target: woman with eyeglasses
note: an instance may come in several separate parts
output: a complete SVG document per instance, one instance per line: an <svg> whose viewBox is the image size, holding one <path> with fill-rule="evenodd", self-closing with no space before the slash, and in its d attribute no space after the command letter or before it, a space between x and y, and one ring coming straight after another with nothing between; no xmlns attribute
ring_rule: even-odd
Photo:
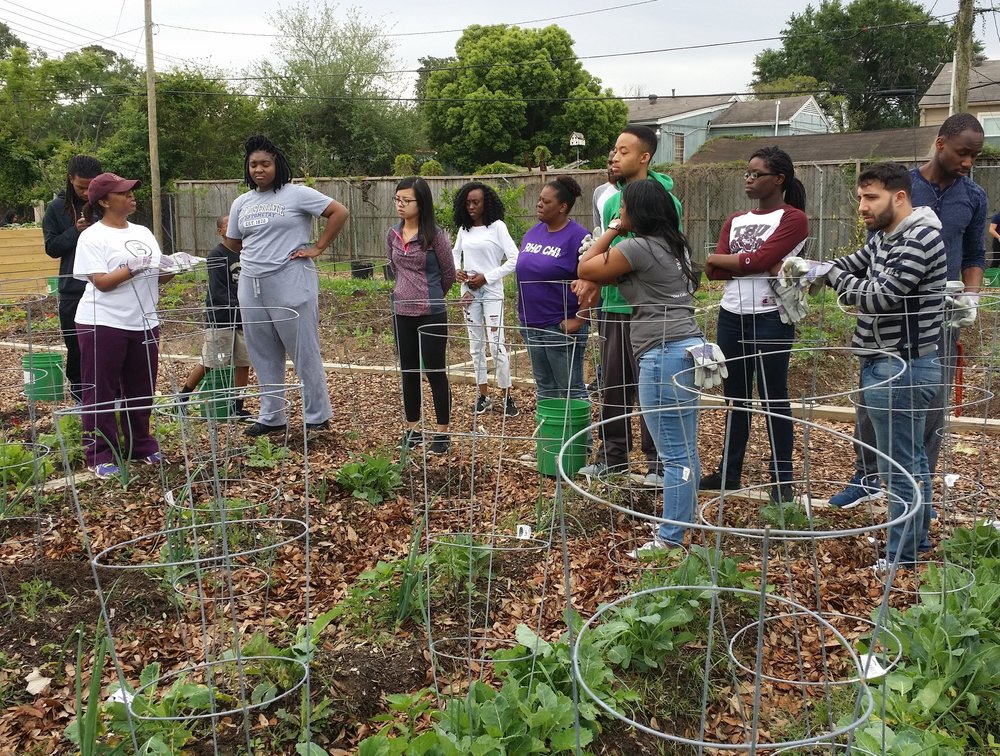
<svg viewBox="0 0 1000 756"><path fill-rule="evenodd" d="M751 419L749 408L755 376L762 407L773 414L766 417L771 453L770 469L771 483L770 496L773 501L791 501L793 431L788 395L788 372L790 352L795 335L794 324L783 322L771 281L772 273L788 255L800 255L808 235L808 220L804 212L805 188L795 176L793 162L787 153L775 146L753 152L744 175L744 192L757 204L755 209L728 217L722 229L715 253L707 257L705 271L710 280L727 280L721 304L716 339L727 360L728 375L723 384L725 396L732 409L728 414L722 459L718 471L701 478L700 489L731 490L740 488Z"/></svg>
<svg viewBox="0 0 1000 756"><path fill-rule="evenodd" d="M396 185L394 203L401 222L389 229L386 238L386 254L394 279L392 302L394 333L399 357L406 430L400 443L400 449L410 449L425 441L417 427L421 411L420 373L424 372L431 387L437 431L425 446L427 454L444 454L449 450L450 394L446 371L447 319L445 297L457 278L449 237L435 222L433 201L427 182L421 177L407 177Z"/></svg>

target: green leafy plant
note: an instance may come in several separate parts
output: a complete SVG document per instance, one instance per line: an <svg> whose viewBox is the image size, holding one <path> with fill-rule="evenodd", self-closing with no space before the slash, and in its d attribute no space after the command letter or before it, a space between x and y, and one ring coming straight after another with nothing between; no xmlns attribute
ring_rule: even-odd
<svg viewBox="0 0 1000 756"><path fill-rule="evenodd" d="M38 454L38 447L14 442L0 442L0 516L7 516L13 513L32 487L43 482L53 472L53 464L49 458Z"/></svg>
<svg viewBox="0 0 1000 756"><path fill-rule="evenodd" d="M11 596L3 607L20 615L31 621L36 620L40 614L53 599L57 600L64 606L72 600L68 594L56 587L49 581L37 578L20 583L18 594Z"/></svg>
<svg viewBox="0 0 1000 756"><path fill-rule="evenodd" d="M287 447L275 444L266 436L259 436L248 450L246 465L250 467L257 468L274 469L282 460L287 459L290 453Z"/></svg>
<svg viewBox="0 0 1000 756"><path fill-rule="evenodd" d="M770 502L760 508L760 514L763 521L769 525L784 530L809 530L811 526L809 517L802 505L798 501Z"/></svg>
<svg viewBox="0 0 1000 756"><path fill-rule="evenodd" d="M58 427L58 431L54 427L52 432L39 435L39 443L49 447L59 455L60 441L64 447L71 467L76 467L84 461L84 452L82 438L82 422L80 416L75 414L66 415L56 416L55 422Z"/></svg>
<svg viewBox="0 0 1000 756"><path fill-rule="evenodd" d="M337 483L351 492L354 497L375 504L381 503L403 485L403 464L383 455L375 455L364 453L360 457L352 455L351 461L342 466L337 473Z"/></svg>

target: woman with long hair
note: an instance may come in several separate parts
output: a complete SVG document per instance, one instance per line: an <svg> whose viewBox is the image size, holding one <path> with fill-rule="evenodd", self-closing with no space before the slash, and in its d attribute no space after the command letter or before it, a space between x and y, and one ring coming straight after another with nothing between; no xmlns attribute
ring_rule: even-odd
<svg viewBox="0 0 1000 756"><path fill-rule="evenodd" d="M692 265L688 242L680 230L677 209L668 192L656 181L637 181L626 184L622 192L620 215L579 260L578 277L599 284L615 283L632 308L631 339L639 369L638 386L639 401L663 468L663 518L677 523L692 522L701 467L697 451L697 395L694 391L694 360L689 350L704 346L704 338L695 320L693 294L700 280ZM634 558L683 543L685 529L682 525L661 523L652 540L630 553ZM634 235L611 246L618 235Z"/></svg>
<svg viewBox="0 0 1000 756"><path fill-rule="evenodd" d="M239 303L244 319L244 337L261 389L259 416L245 433L252 437L287 431L286 406L280 389L285 383L286 356L291 359L303 387L303 411L306 431L326 430L333 413L319 345L318 275L314 261L337 237L350 215L346 206L310 187L291 183L291 168L286 156L266 137L259 135L249 137L244 146L245 181L251 190L239 196L231 206L224 244L231 250L240 254ZM318 239L311 243L313 217L327 219ZM296 312L295 319L283 313L285 309Z"/></svg>
<svg viewBox="0 0 1000 756"><path fill-rule="evenodd" d="M392 303L394 332L400 363L403 401L406 429L400 444L400 449L411 449L425 440L417 428L421 410L420 373L425 373L431 388L436 420L436 432L424 448L428 454L445 454L450 446L448 432L451 399L446 370L446 352L448 332L445 298L457 277L448 234L435 223L433 200L427 182L421 177L407 177L398 182L393 199L400 222L388 230L386 237L386 253L389 266L394 276Z"/></svg>
<svg viewBox="0 0 1000 756"><path fill-rule="evenodd" d="M456 192L453 207L454 221L459 230L452 250L458 281L462 283L463 302L472 358L479 394L474 407L475 414L486 413L492 406L487 383L488 376L485 344L489 343L489 351L495 362L497 383L503 394L503 413L508 416L517 416L518 410L510 394L510 363L505 344L503 318L505 309L503 279L515 270L518 249L504 222L504 207L496 191L491 187L479 182L468 182Z"/></svg>
<svg viewBox="0 0 1000 756"><path fill-rule="evenodd" d="M48 256L59 260L58 314L62 336L67 350L65 371L72 397L78 403L82 401L82 393L80 369L80 350L75 323L76 312L85 288L85 283L73 277L76 248L80 235L96 218L84 215L83 209L87 201L87 191L92 180L104 171L98 158L87 155L76 155L69 159L65 189L47 205L42 222L45 250Z"/></svg>
<svg viewBox="0 0 1000 756"><path fill-rule="evenodd" d="M587 398L583 375L583 365L588 333L588 322L579 316L579 301L571 286L576 274L579 247L589 231L568 216L582 191L576 180L569 176L557 176L542 187L536 206L537 224L527 231L522 241L516 264L519 293L518 309L523 339L528 351L536 387L537 398Z"/></svg>
<svg viewBox="0 0 1000 756"><path fill-rule="evenodd" d="M717 471L701 479L701 489L740 489L751 418L748 408L756 375L758 393L766 411L771 453L771 500L786 501L793 499L792 480L793 431L788 390L788 372L790 352L795 336L794 324L784 321L771 281L773 272L787 256L800 255L809 234L805 205L805 188L795 176L793 162L787 153L775 146L753 152L744 175L744 192L758 207L729 217L722 228L716 251L706 259L706 276L716 280L727 280L720 309L717 340L727 360L728 376L724 381L724 393L732 408L728 414L723 455Z"/></svg>
<svg viewBox="0 0 1000 756"><path fill-rule="evenodd" d="M102 173L88 182L88 201L82 209L83 217L98 219L82 231L76 245L73 275L86 284L75 316L80 348L83 403L83 425L86 464L100 479L119 474L121 460L132 459L155 465L162 459L156 439L150 434L149 422L158 368L159 323L156 310L159 298L159 284L173 277L161 270L169 267L152 233L146 227L130 223L127 218L137 209L133 190L141 184L138 180L128 180L111 173ZM112 411L116 398L121 398L121 413Z"/></svg>

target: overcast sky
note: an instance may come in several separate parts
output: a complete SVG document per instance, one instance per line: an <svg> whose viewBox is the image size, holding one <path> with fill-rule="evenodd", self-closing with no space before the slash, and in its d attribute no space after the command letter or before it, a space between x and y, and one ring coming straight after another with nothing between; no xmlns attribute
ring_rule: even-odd
<svg viewBox="0 0 1000 756"><path fill-rule="evenodd" d="M681 2L677 0L585 0L575 5L516 0L482 3L460 3L455 0L423 0L417 3L400 0L364 0L364 13L384 26L387 34L419 36L389 36L402 68L416 68L419 56L451 56L461 28L471 24L516 23L537 28L554 22L569 31L586 68L619 94L697 94L745 91L752 77L754 54L778 43L771 40L713 47L593 59L589 57L778 37L790 13L802 11L807 3L790 0ZM253 60L271 56L276 39L265 35L274 33L268 18L293 4L246 0L153 0L153 19L158 26L153 40L159 69L186 62L212 66L236 73ZM55 57L103 38L102 43L144 65L143 0L47 0L41 5L22 0L0 0L0 17L21 38ZM1000 57L1000 22L994 12L976 16L976 36L984 42L988 57ZM934 16L952 18L959 0L930 0L926 5ZM177 26L207 31L181 31ZM996 0L979 0L980 7ZM342 10L352 5L348 2L338 4Z"/></svg>

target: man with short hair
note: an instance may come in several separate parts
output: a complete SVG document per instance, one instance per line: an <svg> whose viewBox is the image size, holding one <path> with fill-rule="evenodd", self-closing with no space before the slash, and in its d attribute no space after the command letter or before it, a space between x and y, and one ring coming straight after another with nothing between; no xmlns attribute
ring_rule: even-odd
<svg viewBox="0 0 1000 756"><path fill-rule="evenodd" d="M598 476L610 472L629 473L628 459L632 444L630 421L625 416L637 402L638 369L630 338L630 307L615 285L606 285L598 290L595 284L580 280L573 285L583 309L597 301L599 291L602 302L600 317L603 346L601 358L602 394L602 408L601 445L593 463L581 468L580 474ZM627 126L616 140L609 172L617 176L616 191L609 195L603 207L602 228L606 228L613 219L619 218L622 187L634 181L655 180L670 193L674 183L670 176L652 171L648 168L657 147L657 136L650 127L641 126ZM641 447L647 463L646 485L659 487L663 485L662 469L655 446L644 418L640 417ZM671 194L680 217L682 208L678 199ZM615 243L632 235L616 237Z"/></svg>
<svg viewBox="0 0 1000 756"><path fill-rule="evenodd" d="M880 163L865 170L858 179L859 212L871 235L862 249L833 261L825 277L846 304L857 309L857 322L851 345L861 360L861 400L874 432L878 471L889 492L889 521L918 509L904 524L890 527L885 561L879 559L874 568L882 572L893 562L912 567L919 551L927 547L931 505L931 473L925 441L925 420L940 387L942 370L938 352L943 328L943 298L949 263L940 229L943 225L930 207L913 207L911 200L911 174L899 163ZM908 471L917 483L919 492L909 483Z"/></svg>
<svg viewBox="0 0 1000 756"><path fill-rule="evenodd" d="M619 177L615 170L613 162L615 154L615 149L610 149L607 160L607 181L603 184L595 189L593 195L593 228L598 229L603 233L605 229L603 223L603 209L609 197L619 190L617 184Z"/></svg>
<svg viewBox="0 0 1000 756"><path fill-rule="evenodd" d="M934 153L928 162L909 171L912 184L911 201L914 207L928 206L939 218L946 252L948 280L964 282L966 292L976 295L981 287L985 262L985 232L988 203L985 191L968 176L984 144L984 129L975 117L966 112L949 116L941 126L935 141ZM943 436L946 408L949 402L959 335L958 327L944 327L938 357L944 368L938 394L928 410L924 438L931 474L936 470ZM856 445L856 472L843 490L829 499L831 506L849 508L877 495L877 468L874 456L864 446ZM875 436L865 409L859 404L856 411L855 437L869 447L874 446Z"/></svg>

